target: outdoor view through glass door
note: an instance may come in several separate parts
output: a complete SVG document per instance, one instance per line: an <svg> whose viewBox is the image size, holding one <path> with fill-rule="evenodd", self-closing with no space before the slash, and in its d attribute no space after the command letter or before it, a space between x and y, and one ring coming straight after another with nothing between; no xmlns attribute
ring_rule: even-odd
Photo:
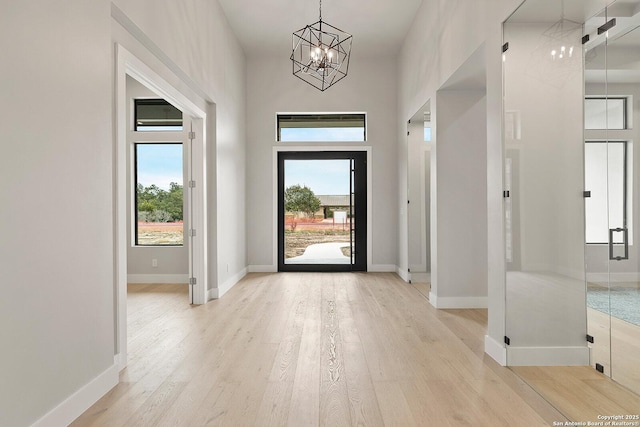
<svg viewBox="0 0 640 427"><path fill-rule="evenodd" d="M366 271L366 152L280 152L278 156L278 259L279 271Z"/></svg>

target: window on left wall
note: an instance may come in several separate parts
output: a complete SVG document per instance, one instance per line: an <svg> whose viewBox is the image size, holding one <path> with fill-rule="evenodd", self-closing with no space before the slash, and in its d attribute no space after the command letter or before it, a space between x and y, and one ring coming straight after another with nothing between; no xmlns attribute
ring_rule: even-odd
<svg viewBox="0 0 640 427"><path fill-rule="evenodd" d="M184 206L183 185L183 143L138 143L134 144L135 220L135 246L184 246L184 234L183 211Z"/></svg>

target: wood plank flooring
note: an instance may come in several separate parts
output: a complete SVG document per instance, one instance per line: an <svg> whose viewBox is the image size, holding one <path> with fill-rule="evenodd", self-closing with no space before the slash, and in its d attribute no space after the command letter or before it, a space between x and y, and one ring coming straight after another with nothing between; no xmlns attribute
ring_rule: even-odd
<svg viewBox="0 0 640 427"><path fill-rule="evenodd" d="M483 353L483 343L486 326L486 310L434 310L416 288L387 273L288 273L280 274L250 274L220 299L201 306L189 306L186 287L179 285L130 285L128 302L129 364L120 376L121 383L78 418L72 426L264 426L414 426L548 426L566 419L509 369L501 367Z"/></svg>
<svg viewBox="0 0 640 427"><path fill-rule="evenodd" d="M513 367L512 369L525 380L537 391L570 419L577 422L600 421L599 416L616 415L633 415L640 416L640 397L616 383L590 366L568 367ZM640 425L640 418L626 420L635 424L628 425Z"/></svg>

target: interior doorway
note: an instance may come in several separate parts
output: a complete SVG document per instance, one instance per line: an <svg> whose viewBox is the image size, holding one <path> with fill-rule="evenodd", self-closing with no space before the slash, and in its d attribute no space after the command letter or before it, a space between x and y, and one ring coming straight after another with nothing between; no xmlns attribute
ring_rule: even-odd
<svg viewBox="0 0 640 427"><path fill-rule="evenodd" d="M189 134L191 130L191 118L155 92L145 87L137 80L128 76L126 81L127 109L127 212L128 216L127 251L127 283L156 284L163 283L184 284L186 288L189 281L190 247L192 240L187 231L191 229L190 218L189 188L188 184L191 167Z"/></svg>
<svg viewBox="0 0 640 427"><path fill-rule="evenodd" d="M363 151L324 151L320 152L307 151L303 152L278 152L278 271L367 271L367 153Z"/></svg>
<svg viewBox="0 0 640 427"><path fill-rule="evenodd" d="M150 91L182 112L184 127L182 131L185 135L181 140L184 171L184 211L189 217L182 219L189 225L184 227L184 244L187 248L188 272L185 277L189 285L189 299L185 304L204 304L207 300L206 235L206 186L205 177L206 163L204 154L205 138L206 107L201 107L161 77L147 65L120 45L116 45L116 72L115 101L116 105L115 194L116 201L115 218L115 244L117 319L116 356L121 370L127 366L127 319L128 247L131 241L132 204L128 202L134 193L129 176L133 173L131 159L134 153L129 136L131 120L128 115L131 111L130 99L127 95L127 79L133 79ZM154 142L150 131L148 137L139 136L137 142ZM195 100L202 104L206 104L205 100Z"/></svg>

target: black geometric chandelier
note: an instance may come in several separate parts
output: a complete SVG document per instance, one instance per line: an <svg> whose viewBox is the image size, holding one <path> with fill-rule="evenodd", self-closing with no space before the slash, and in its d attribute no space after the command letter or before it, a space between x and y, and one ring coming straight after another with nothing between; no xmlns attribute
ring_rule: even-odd
<svg viewBox="0 0 640 427"><path fill-rule="evenodd" d="M322 21L322 0L320 0L319 15L319 21L309 25L293 33L293 48L291 57L293 68L293 75L322 91L327 89L345 77L348 71L352 40L352 35Z"/></svg>

